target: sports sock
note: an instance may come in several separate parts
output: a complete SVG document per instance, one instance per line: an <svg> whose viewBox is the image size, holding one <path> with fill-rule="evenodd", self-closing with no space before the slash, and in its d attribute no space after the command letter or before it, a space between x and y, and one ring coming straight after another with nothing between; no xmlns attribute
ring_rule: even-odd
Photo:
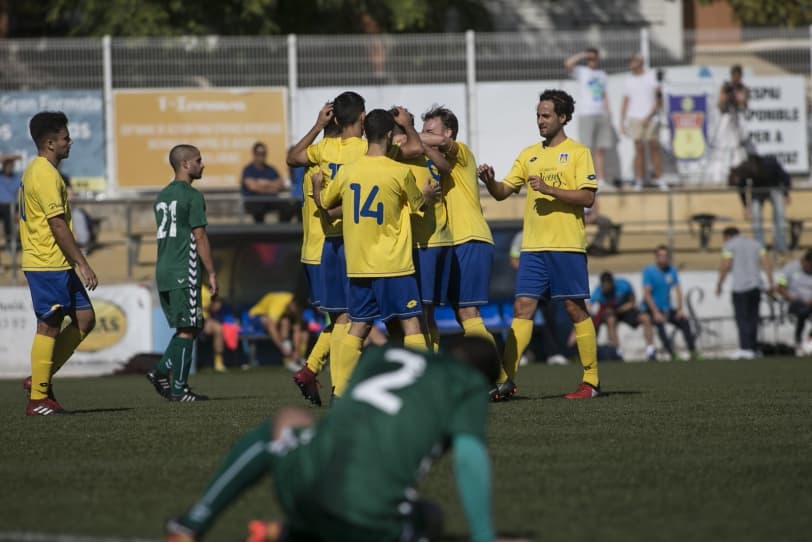
<svg viewBox="0 0 812 542"><path fill-rule="evenodd" d="M192 355L193 339L189 338L182 338L176 335L172 340L175 344L175 349L176 357L172 362L173 379L171 393L174 396L182 396L186 387L188 375L191 367Z"/></svg>
<svg viewBox="0 0 812 542"><path fill-rule="evenodd" d="M176 334L170 341L165 350L159 362L156 367L155 371L159 376L168 377L173 368L173 361L177 359L176 352L176 348L177 344L175 340L177 336Z"/></svg>
<svg viewBox="0 0 812 542"><path fill-rule="evenodd" d="M32 384L30 394L30 399L35 400L39 400L47 398L51 383L51 370L53 361L55 338L36 333L34 337L31 352L31 368Z"/></svg>
<svg viewBox="0 0 812 542"><path fill-rule="evenodd" d="M350 379L352 373L360 357L363 344L363 339L347 333L343 339L340 351L339 358L332 363L331 368L331 375L334 389L333 392L338 397L342 396ZM335 368L339 368L338 374L336 374Z"/></svg>
<svg viewBox="0 0 812 542"><path fill-rule="evenodd" d="M404 347L419 351L428 351L428 346L426 341L426 337L421 333L416 334L405 335L404 340Z"/></svg>
<svg viewBox="0 0 812 542"><path fill-rule="evenodd" d="M496 349L496 344L495 339L491 333L487 330L481 317L475 317L463 321L462 325L465 337L470 337L474 336L483 338L489 341ZM500 374L497 379L497 383L503 383L508 379L508 375L503 367L500 367Z"/></svg>
<svg viewBox="0 0 812 542"><path fill-rule="evenodd" d="M51 370L51 376L57 373L72 355L78 346L86 336L77 326L69 325L60 332L55 341L53 356L53 364Z"/></svg>
<svg viewBox="0 0 812 542"><path fill-rule="evenodd" d="M430 341L432 347L432 351L436 353L439 351L440 341L440 334L439 330L436 326L431 326L428 328Z"/></svg>
<svg viewBox="0 0 812 542"><path fill-rule="evenodd" d="M180 518L180 523L192 529L198 537L204 534L218 515L242 492L256 483L269 471L272 461L270 450L272 421L269 419L235 443L209 483L203 497L194 504L187 513Z"/></svg>
<svg viewBox="0 0 812 542"><path fill-rule="evenodd" d="M344 369L341 363L341 351L343 347L343 339L349 331L350 323L340 324L334 322L330 342L329 356L330 364L330 370L331 380L335 387L335 382L345 380L349 376L344 374Z"/></svg>
<svg viewBox="0 0 812 542"><path fill-rule="evenodd" d="M593 321L590 317L580 322L574 323L574 328L576 336L576 342L580 360L584 370L583 381L597 388L599 385L596 333Z"/></svg>
<svg viewBox="0 0 812 542"><path fill-rule="evenodd" d="M308 357L307 358L306 365L315 375L319 374L329 358L332 332L329 328L325 328L319 335Z"/></svg>
<svg viewBox="0 0 812 542"><path fill-rule="evenodd" d="M505 345L503 356L503 368L509 378L513 379L518 369L521 356L531 341L533 330L533 321L529 319L514 318L511 325Z"/></svg>
<svg viewBox="0 0 812 542"><path fill-rule="evenodd" d="M214 356L214 366L215 370L221 371L226 369L223 359L223 354L221 353L215 353Z"/></svg>

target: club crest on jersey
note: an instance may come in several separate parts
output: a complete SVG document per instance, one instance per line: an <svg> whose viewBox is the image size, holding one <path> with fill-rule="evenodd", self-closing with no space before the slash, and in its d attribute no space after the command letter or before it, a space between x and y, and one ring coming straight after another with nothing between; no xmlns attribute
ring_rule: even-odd
<svg viewBox="0 0 812 542"><path fill-rule="evenodd" d="M406 307L410 309L415 308L417 305L418 304L416 300L412 299L407 302Z"/></svg>
<svg viewBox="0 0 812 542"><path fill-rule="evenodd" d="M569 157L569 153L561 152L563 153L559 153L558 158L558 164L561 165L567 165L568 163Z"/></svg>

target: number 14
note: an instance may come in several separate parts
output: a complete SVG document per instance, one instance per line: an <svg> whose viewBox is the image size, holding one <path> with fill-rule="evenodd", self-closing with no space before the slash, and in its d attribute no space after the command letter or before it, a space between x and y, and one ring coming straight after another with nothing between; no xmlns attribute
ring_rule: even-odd
<svg viewBox="0 0 812 542"><path fill-rule="evenodd" d="M361 207L361 196L362 186L357 183L351 183L349 186L353 193L353 217L354 223L358 224L361 217L371 218L375 218L378 225L383 225L383 216L384 210L382 202L378 202L373 212L372 208L375 198L379 191L378 186L373 186L369 194Z"/></svg>

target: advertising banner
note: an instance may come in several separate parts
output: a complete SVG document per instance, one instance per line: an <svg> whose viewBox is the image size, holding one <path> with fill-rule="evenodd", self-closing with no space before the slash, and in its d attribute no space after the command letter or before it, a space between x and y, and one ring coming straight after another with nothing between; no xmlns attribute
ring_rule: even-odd
<svg viewBox="0 0 812 542"><path fill-rule="evenodd" d="M707 147L707 124L708 116L706 95L699 95L673 94L668 96L668 119L671 137L671 146L674 156L679 160L699 160L704 157Z"/></svg>
<svg viewBox="0 0 812 542"><path fill-rule="evenodd" d="M96 313L96 325L60 373L69 376L85 376L110 374L123 365L134 355L152 351L152 299L150 290L143 286L129 285L101 286L89 294ZM36 324L28 287L0 287L0 377L23 377L30 374L30 351Z"/></svg>
<svg viewBox="0 0 812 542"><path fill-rule="evenodd" d="M171 180L172 172L168 163L168 153L176 144L190 144L200 148L205 168L202 179L195 184L202 187L237 188L240 182L242 169L250 161L253 144L261 140L268 148L268 163L278 169L283 178L288 175L285 160L287 149L286 93L283 88L213 89L155 89L121 90L114 92L115 141L118 185L122 188L159 188Z"/></svg>
<svg viewBox="0 0 812 542"><path fill-rule="evenodd" d="M103 191L106 185L105 176L105 155L104 148L105 138L103 118L103 100L101 90L51 90L47 91L0 91L0 154L19 154L23 158L17 168L21 171L36 154L36 148L29 134L29 121L34 114L41 111L62 111L67 115L69 122L68 128L73 142L70 157L62 162L60 170L70 178L73 188L80 191Z"/></svg>

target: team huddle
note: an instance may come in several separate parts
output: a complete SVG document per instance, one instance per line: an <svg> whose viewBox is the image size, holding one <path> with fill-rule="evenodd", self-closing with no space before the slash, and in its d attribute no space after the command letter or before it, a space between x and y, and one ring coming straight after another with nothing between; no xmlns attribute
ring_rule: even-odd
<svg viewBox="0 0 812 542"><path fill-rule="evenodd" d="M588 399L600 395L595 329L584 302L589 296L583 208L593 205L597 186L590 150L566 137L563 128L572 118L575 101L562 90L546 90L537 102L537 124L543 141L523 149L504 181L497 181L492 166L477 163L472 151L457 139L459 123L451 110L438 106L422 114L422 131L417 133L412 115L404 108L366 110L362 96L346 91L324 106L311 130L288 151L288 164L307 167L304 183L302 262L309 282L311 302L331 317L294 380L308 400L321 405L317 376L329 360L332 385L331 412L317 423L306 410L285 409L237 442L197 502L166 525L166 540L178 542L203 538L219 514L256 480L270 474L285 517L284 523L251 522L249 540L431 540L442 532L440 507L419 499L413 487L437 456L451 449L457 484L473 541L495 541L490 508L490 470L484 435L488 401L507 400L516 393L515 379L520 357L533 336L533 315L541 298L562 300L573 323L584 377L568 399ZM70 236L70 216L57 166L71 146L64 114L31 131L40 154L25 173L21 198L24 263L39 323L33 350L28 415L48 415L61 412L50 385L51 377L93 326L93 310L84 287L94 288L98 281ZM154 205L158 245L156 276L162 309L176 332L156 369L146 375L158 394L171 401L192 402L207 399L187 385L193 340L203 326L201 291L204 275L212 295L217 295L217 280L206 231L205 200L191 184L204 173L201 152L192 145L176 145L168 155L175 177L159 194ZM497 201L528 187L513 320L501 357L478 309L487 303L494 241L480 205L479 180ZM434 305L450 303L465 335L444 353L439 352L440 335L433 317ZM390 345L362 352L364 341L377 317L388 324ZM64 316L71 316L72 325L59 331ZM59 204L43 207L46 195Z"/></svg>

